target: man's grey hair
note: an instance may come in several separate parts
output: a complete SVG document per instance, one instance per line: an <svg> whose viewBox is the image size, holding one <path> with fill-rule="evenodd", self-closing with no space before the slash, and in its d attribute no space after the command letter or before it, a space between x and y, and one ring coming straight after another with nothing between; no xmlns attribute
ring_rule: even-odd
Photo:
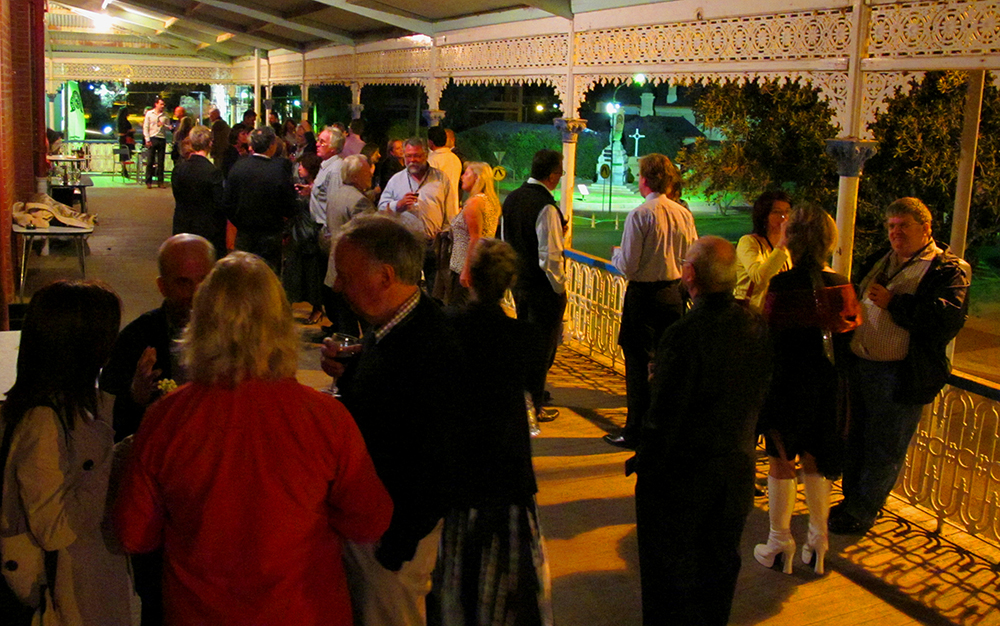
<svg viewBox="0 0 1000 626"><path fill-rule="evenodd" d="M252 149L255 154L264 154L276 142L276 136L273 129L269 126L263 126L250 132L250 144Z"/></svg>
<svg viewBox="0 0 1000 626"><path fill-rule="evenodd" d="M404 141L404 149L408 146L420 147L425 153L429 151L428 146L426 140L420 137L411 137Z"/></svg>
<svg viewBox="0 0 1000 626"><path fill-rule="evenodd" d="M346 157L343 161L341 168L341 179L344 184L349 184L353 183L355 179L363 170L372 168L364 155L357 154Z"/></svg>
<svg viewBox="0 0 1000 626"><path fill-rule="evenodd" d="M377 263L389 265L394 269L397 281L407 285L417 285L420 281L426 246L413 232L405 227L396 218L380 215L360 215L351 220L341 231L337 240L337 245L346 240L358 247Z"/></svg>
<svg viewBox="0 0 1000 626"><path fill-rule="evenodd" d="M330 140L329 145L339 153L343 148L346 138L346 137L342 130L332 125L325 127L322 132L328 132L330 135Z"/></svg>
<svg viewBox="0 0 1000 626"><path fill-rule="evenodd" d="M212 139L212 131L208 127L201 125L196 125L191 130L187 137L193 151L203 151L207 150L211 147Z"/></svg>
<svg viewBox="0 0 1000 626"><path fill-rule="evenodd" d="M685 260L692 265L695 273L694 282L702 293L713 293L730 291L735 287L737 280L735 248L725 239L715 236L704 236L699 239L688 249Z"/></svg>

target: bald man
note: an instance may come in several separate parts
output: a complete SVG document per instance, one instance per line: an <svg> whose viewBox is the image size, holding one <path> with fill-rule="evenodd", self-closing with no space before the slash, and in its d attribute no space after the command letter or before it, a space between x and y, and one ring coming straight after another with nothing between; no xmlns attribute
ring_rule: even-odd
<svg viewBox="0 0 1000 626"><path fill-rule="evenodd" d="M755 425L770 378L770 360L765 322L736 302L732 292L736 282L735 248L722 238L710 236L697 240L686 252L680 277L694 301L689 313L665 330L655 356L651 404L644 421L635 468L637 472L636 504L643 619L645 625L674 624L726 625L740 567L739 545L743 526L753 504Z"/></svg>
<svg viewBox="0 0 1000 626"><path fill-rule="evenodd" d="M158 258L159 274L156 280L157 287L164 299L160 307L144 314L126 326L119 335L108 363L101 372L100 389L115 396L113 424L116 442L137 431L146 407L159 397L158 382L169 378L180 384L183 378L177 367L177 354L170 349L188 320L195 290L214 265L216 254L212 244L200 236L184 233L172 236L161 245Z"/></svg>

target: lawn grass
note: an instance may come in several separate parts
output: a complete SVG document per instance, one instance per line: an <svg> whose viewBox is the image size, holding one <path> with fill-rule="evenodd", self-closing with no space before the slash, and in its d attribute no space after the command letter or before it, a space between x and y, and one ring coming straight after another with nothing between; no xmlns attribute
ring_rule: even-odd
<svg viewBox="0 0 1000 626"><path fill-rule="evenodd" d="M591 213L580 212L574 215L572 249L605 259L610 259L612 246L620 245L626 214L619 215L619 229L615 231L615 222L613 217L609 218L607 213L601 214L594 220L594 228L591 227ZM735 243L752 229L749 213L732 213L726 216L695 213L695 224L699 236L716 235Z"/></svg>

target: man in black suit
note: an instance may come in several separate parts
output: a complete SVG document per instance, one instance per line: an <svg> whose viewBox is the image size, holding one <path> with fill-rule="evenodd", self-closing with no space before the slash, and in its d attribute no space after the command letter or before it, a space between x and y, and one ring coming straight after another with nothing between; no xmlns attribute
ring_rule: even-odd
<svg viewBox="0 0 1000 626"><path fill-rule="evenodd" d="M735 248L721 238L710 236L697 240L685 253L681 279L695 302L689 313L666 330L656 351L651 404L644 421L635 465L637 473L636 504L643 619L644 625L689 624L725 626L728 620L740 565L739 547L743 526L753 504L755 425L770 379L770 355L765 322L735 302L732 292L736 282Z"/></svg>
<svg viewBox="0 0 1000 626"><path fill-rule="evenodd" d="M227 178L224 204L226 214L237 229L236 249L253 253L263 258L276 273L280 273L283 225L284 219L294 215L296 207L296 193L293 183L291 162L284 158L272 158L277 150L276 136L270 127L265 126L253 131L250 136L252 156L236 162L232 167Z"/></svg>
<svg viewBox="0 0 1000 626"><path fill-rule="evenodd" d="M200 125L193 128L188 136L192 151L188 158L176 162L172 176L172 188L175 201L175 209L173 221L173 234L188 233L199 235L210 241L218 252L226 254L226 216L223 210L224 180L222 172L208 159L212 143L212 130Z"/></svg>
<svg viewBox="0 0 1000 626"><path fill-rule="evenodd" d="M418 289L426 246L415 234L390 217L375 215L355 217L340 233L334 253L337 275L334 290L341 291L357 315L368 325L359 353L344 364L334 359L345 356L328 338L322 352L324 371L336 378L343 402L357 423L380 478L392 497L394 508L391 525L376 545L346 542L344 553L356 622L365 626L405 626L425 623L424 598L431 583L450 478L454 474L447 465L456 456L450 441L459 405L460 350L437 304Z"/></svg>

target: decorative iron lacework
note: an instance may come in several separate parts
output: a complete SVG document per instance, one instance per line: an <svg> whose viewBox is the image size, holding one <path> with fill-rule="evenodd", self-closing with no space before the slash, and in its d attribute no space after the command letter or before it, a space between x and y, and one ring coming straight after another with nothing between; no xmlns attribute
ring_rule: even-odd
<svg viewBox="0 0 1000 626"><path fill-rule="evenodd" d="M229 82L234 74L231 68L222 66L215 67L171 65L150 65L111 63L78 63L57 61L52 64L52 78L57 81L70 80L81 80L86 81L107 80L140 82L189 83L216 83Z"/></svg>
<svg viewBox="0 0 1000 626"><path fill-rule="evenodd" d="M546 85L552 87L560 101L565 102L566 90L566 75L544 75L523 74L515 76L473 76L453 77L452 81L457 85L508 85L529 84Z"/></svg>
<svg viewBox="0 0 1000 626"><path fill-rule="evenodd" d="M576 34L576 65L590 67L634 63L660 62L665 63L805 59L840 57L850 54L852 39L851 11L841 9L800 13L769 15L588 31Z"/></svg>
<svg viewBox="0 0 1000 626"><path fill-rule="evenodd" d="M460 72L505 69L525 69L558 67L565 68L568 51L568 34L557 34L543 36L516 38L512 39L439 46L439 67L441 72Z"/></svg>
<svg viewBox="0 0 1000 626"><path fill-rule="evenodd" d="M877 5L871 7L869 57L940 55L990 54L1000 52L1000 2L993 0L963 2L923 2Z"/></svg>
<svg viewBox="0 0 1000 626"><path fill-rule="evenodd" d="M862 130L860 139L869 140L873 138L868 126L874 122L878 113L886 110L886 103L900 91L905 94L909 92L912 86L910 82L914 79L922 80L924 72L868 72L864 74L865 87L861 113Z"/></svg>
<svg viewBox="0 0 1000 626"><path fill-rule="evenodd" d="M430 63L431 47L361 53L355 54L356 71L359 76L378 76L426 73L430 72Z"/></svg>

